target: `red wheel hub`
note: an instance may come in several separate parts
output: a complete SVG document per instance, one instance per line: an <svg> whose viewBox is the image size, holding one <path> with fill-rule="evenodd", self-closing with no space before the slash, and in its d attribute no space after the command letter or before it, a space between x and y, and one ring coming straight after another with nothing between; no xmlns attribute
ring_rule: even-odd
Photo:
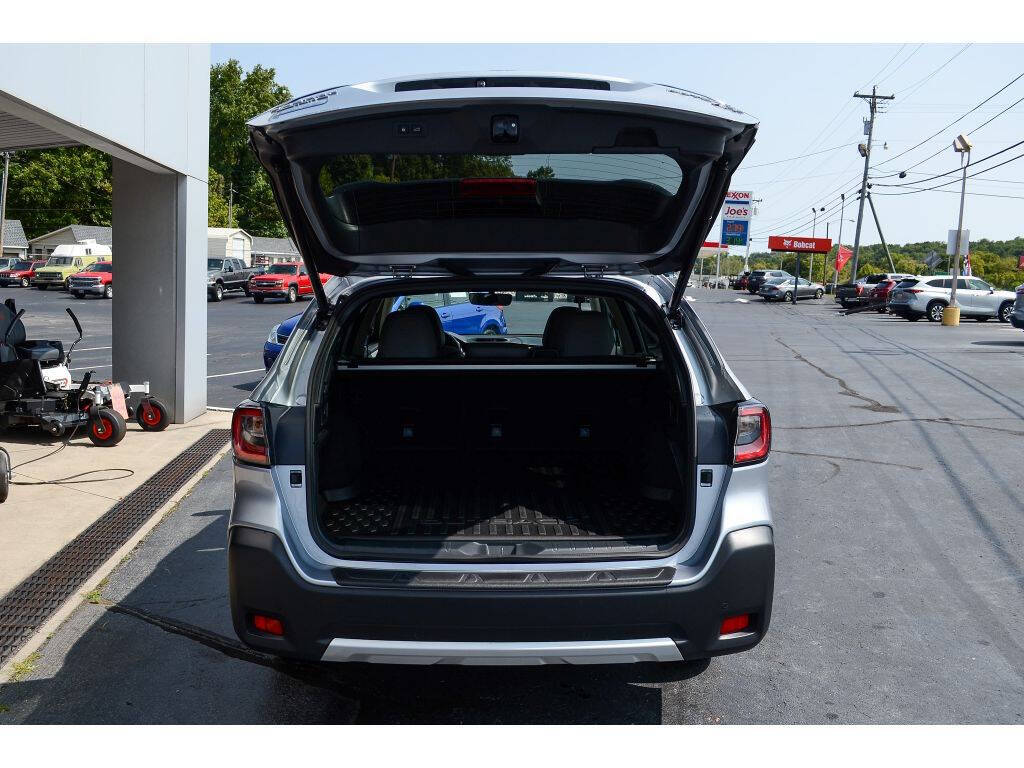
<svg viewBox="0 0 1024 768"><path fill-rule="evenodd" d="M113 428L109 421L105 418L102 417L93 421L92 427L93 434L98 438L105 438L112 432Z"/></svg>
<svg viewBox="0 0 1024 768"><path fill-rule="evenodd" d="M153 408L150 403L146 402L141 405L141 413L142 419L147 425L154 426L160 422L160 415L156 408Z"/></svg>

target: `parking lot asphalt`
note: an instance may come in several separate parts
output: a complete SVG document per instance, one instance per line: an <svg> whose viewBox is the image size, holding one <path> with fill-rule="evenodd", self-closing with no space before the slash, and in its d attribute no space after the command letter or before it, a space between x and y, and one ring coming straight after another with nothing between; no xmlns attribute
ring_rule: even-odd
<svg viewBox="0 0 1024 768"><path fill-rule="evenodd" d="M272 299L259 305L239 292L226 294L222 303L207 303L208 332L207 345L208 403L213 406L230 408L245 399L262 377L263 370L262 349L271 327L285 319L304 310L309 301L301 300L293 305ZM67 346L76 338L76 331L64 308L71 307L83 325L84 339L74 351L72 373L78 377L91 368L104 377L111 376L111 301L98 298L76 299L64 291L44 291L16 287L0 289L0 299L13 298L18 308L27 309L23 321L29 338L58 338Z"/></svg>
<svg viewBox="0 0 1024 768"><path fill-rule="evenodd" d="M830 300L773 306L737 292L690 290L694 306L737 375L772 410L774 429L770 493L776 521L777 569L773 622L765 640L752 651L696 664L561 668L438 668L275 664L237 645L227 613L225 527L231 495L230 460L222 461L110 577L96 604L85 602L0 693L0 722L160 722L811 723L1022 722L1024 718L1024 546L1024 483L1020 448L1024 430L1024 332L991 321L946 328L923 321L914 324L872 313L841 317Z"/></svg>

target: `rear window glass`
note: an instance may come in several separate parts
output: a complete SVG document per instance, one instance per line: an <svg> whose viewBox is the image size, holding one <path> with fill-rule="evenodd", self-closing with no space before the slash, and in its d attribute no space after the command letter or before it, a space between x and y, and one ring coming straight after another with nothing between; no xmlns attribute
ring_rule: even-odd
<svg viewBox="0 0 1024 768"><path fill-rule="evenodd" d="M322 219L337 248L346 253L394 252L539 251L590 251L640 253L658 250L674 232L687 198L687 179L680 164L672 156L656 153L522 154L494 155L470 154L349 154L332 157L319 168L318 181Z"/></svg>

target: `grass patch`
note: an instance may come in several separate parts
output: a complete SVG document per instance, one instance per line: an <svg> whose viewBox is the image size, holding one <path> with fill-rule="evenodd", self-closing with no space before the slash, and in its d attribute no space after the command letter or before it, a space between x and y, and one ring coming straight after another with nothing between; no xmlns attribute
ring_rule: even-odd
<svg viewBox="0 0 1024 768"><path fill-rule="evenodd" d="M101 601L102 595L101 596L102 591L108 584L109 577L104 577L99 583L96 588L85 594L85 599L90 603L97 604Z"/></svg>
<svg viewBox="0 0 1024 768"><path fill-rule="evenodd" d="M10 712L10 708L5 705L1 703L0 704L0 714L6 714Z"/></svg>
<svg viewBox="0 0 1024 768"><path fill-rule="evenodd" d="M34 672L36 664L41 658L41 654L37 651L32 653L22 661L14 664L12 674L10 675L9 682L20 682Z"/></svg>

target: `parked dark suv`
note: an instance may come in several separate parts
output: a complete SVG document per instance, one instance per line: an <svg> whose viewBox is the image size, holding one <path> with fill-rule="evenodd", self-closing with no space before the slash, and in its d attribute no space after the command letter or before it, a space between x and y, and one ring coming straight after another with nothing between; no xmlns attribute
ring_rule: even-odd
<svg viewBox="0 0 1024 768"><path fill-rule="evenodd" d="M604 78L503 74L412 78L331 89L283 104L250 121L250 137L318 292L262 382L232 416L235 482L227 551L234 629L245 643L270 654L327 661L494 664L595 663L690 660L749 649L763 639L771 617L774 571L773 525L766 490L771 431L768 411L737 382L682 293L735 169L753 144L755 120L724 104L676 88ZM446 330L436 308L419 296L504 308L507 330L501 335ZM564 295L566 300L514 303L517 293ZM316 279L322 273L366 277L351 285Z"/></svg>
<svg viewBox="0 0 1024 768"><path fill-rule="evenodd" d="M791 274L783 270L753 270L747 279L746 288L750 294L757 294L766 280L777 278L792 278Z"/></svg>

